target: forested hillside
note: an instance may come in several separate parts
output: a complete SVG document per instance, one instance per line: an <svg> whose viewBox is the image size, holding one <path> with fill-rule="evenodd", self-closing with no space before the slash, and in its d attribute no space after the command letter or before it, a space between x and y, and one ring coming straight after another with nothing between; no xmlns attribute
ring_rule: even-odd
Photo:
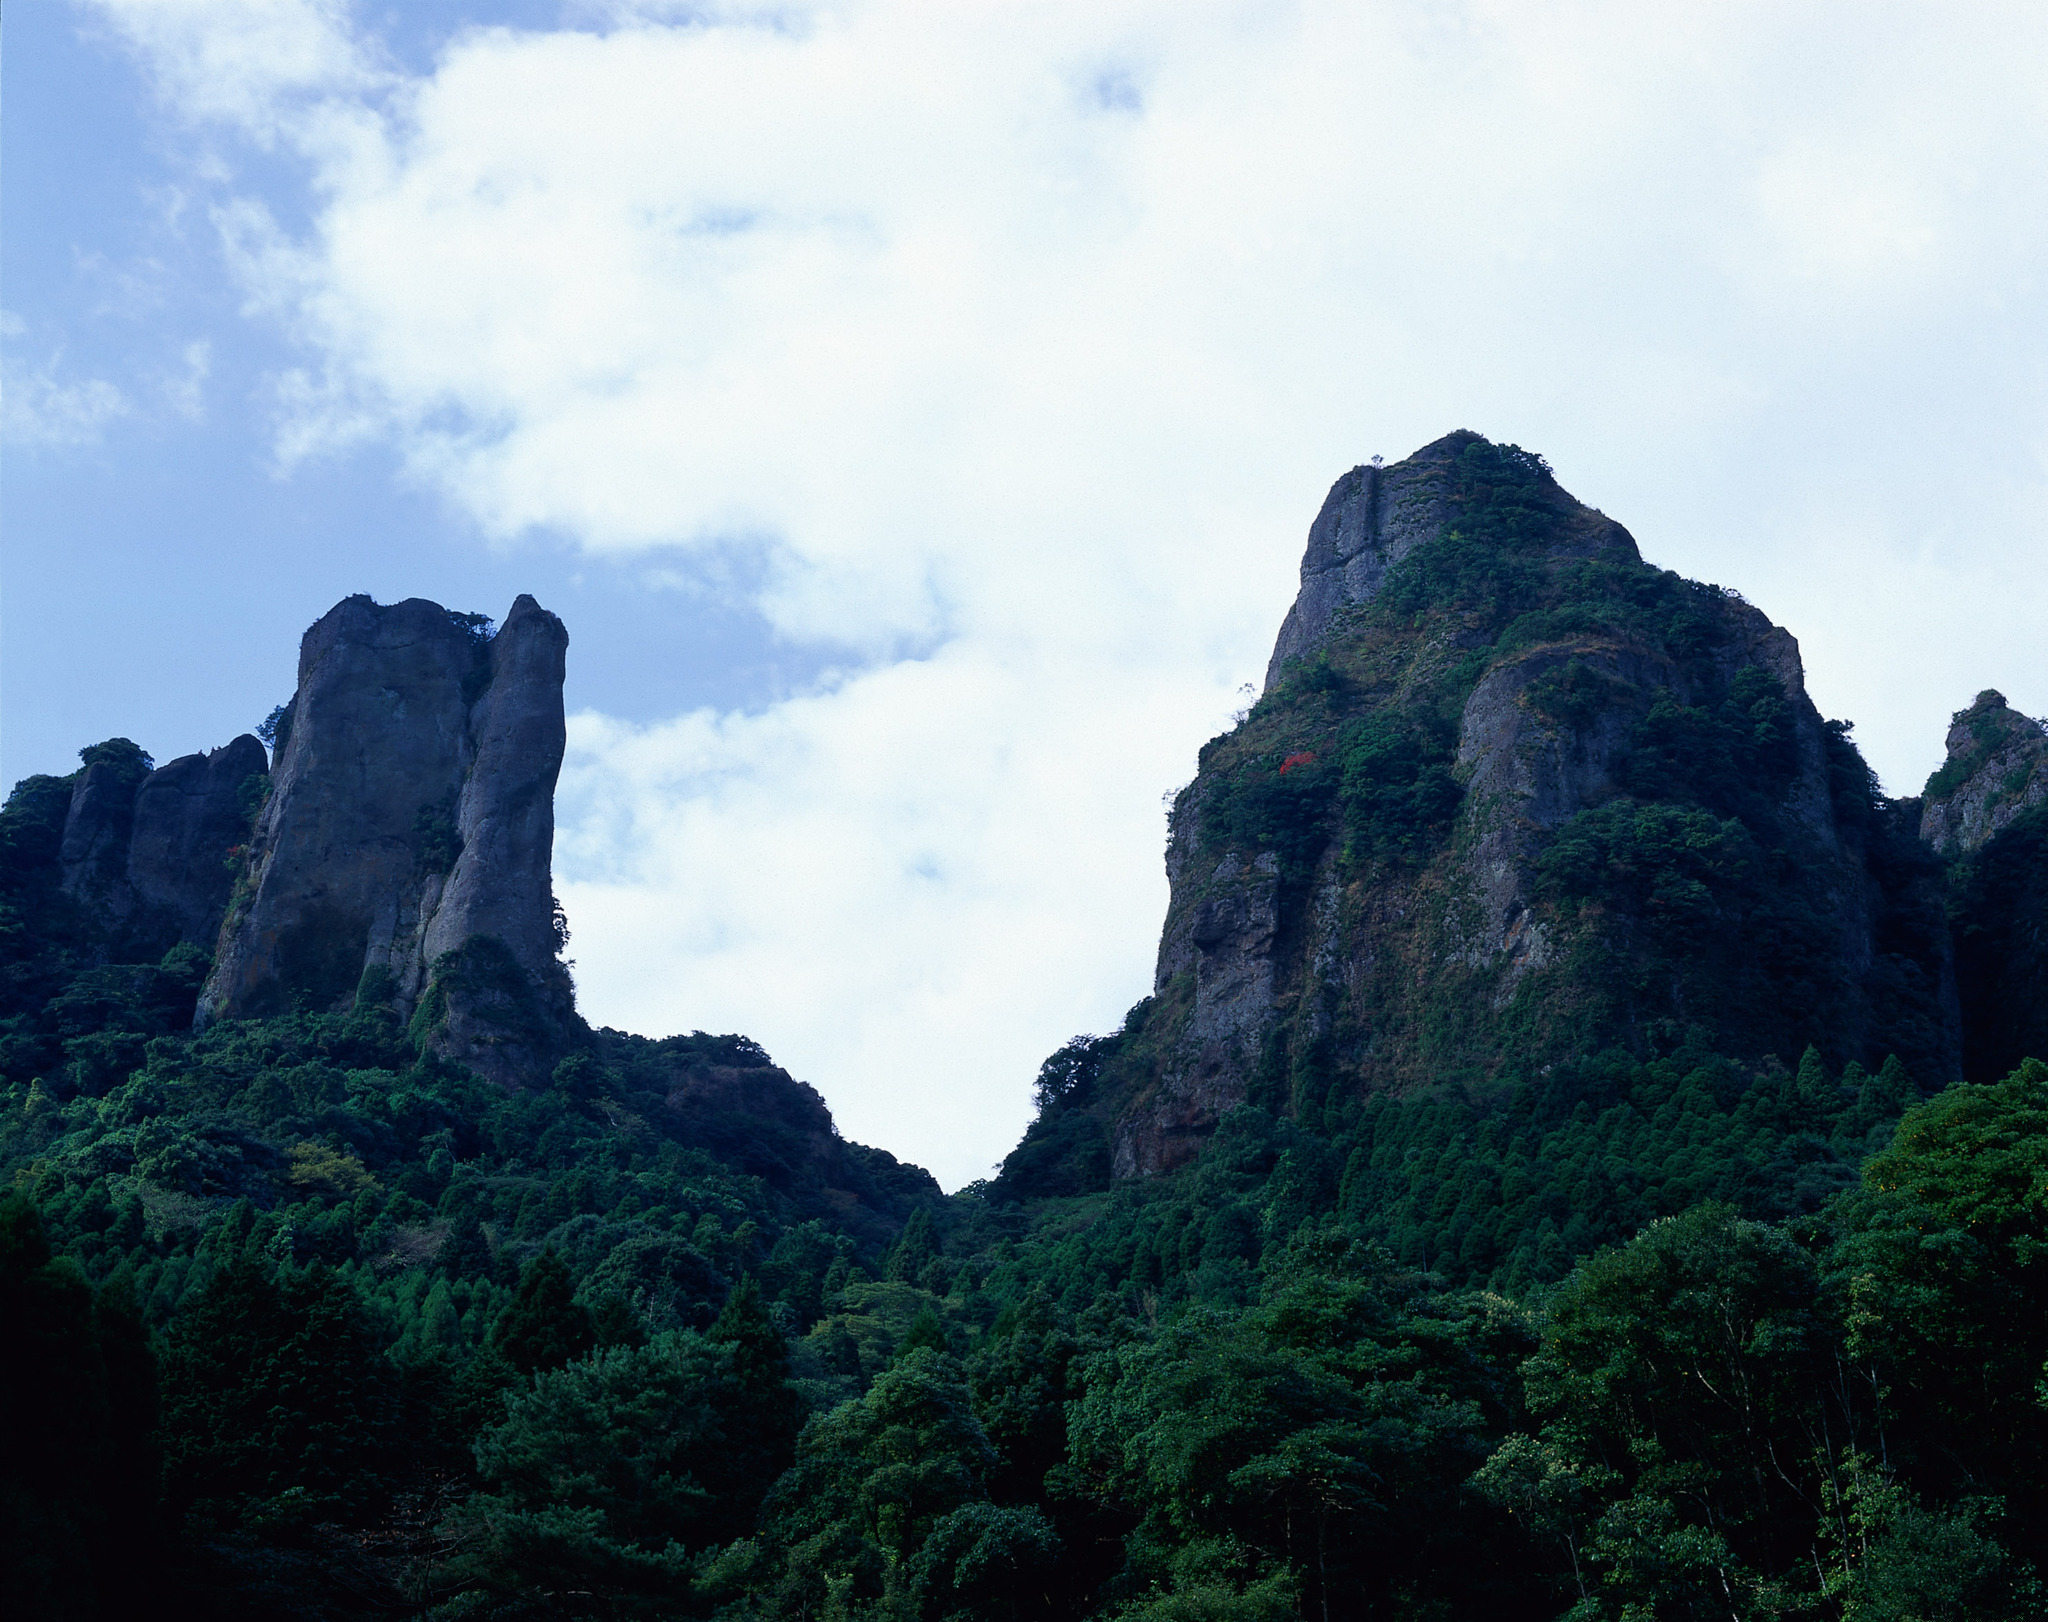
<svg viewBox="0 0 2048 1622"><path fill-rule="evenodd" d="M1725 594L1651 569L1523 452L1456 435L1444 455L1334 492L1325 551L1367 595L1340 604L1309 570L1267 696L1205 755L1174 822L1176 887L1157 994L1044 1062L1035 1123L994 1181L947 1195L921 1170L840 1138L820 1097L742 1036L640 1037L557 1019L530 1041L476 945L414 963L418 996L352 958L262 1017L195 1018L215 955L138 904L87 829L128 828L154 763L125 738L85 749L79 774L24 779L0 812L0 1551L9 1614L27 1617L962 1619L2007 1619L2048 1615L2048 979L2048 734L1989 693L1957 717L1948 763L1917 800L1882 798L1843 725L1819 721L1766 621ZM214 792L196 917L249 945L250 849L285 851L287 810L255 772ZM390 883L436 900L461 854L455 819L404 805ZM447 1037L447 987L498 1022L499 1055L480 1072ZM472 627L456 615L449 690L474 706ZM1505 769L1556 762L1569 795ZM300 806L323 793L301 736Z"/></svg>

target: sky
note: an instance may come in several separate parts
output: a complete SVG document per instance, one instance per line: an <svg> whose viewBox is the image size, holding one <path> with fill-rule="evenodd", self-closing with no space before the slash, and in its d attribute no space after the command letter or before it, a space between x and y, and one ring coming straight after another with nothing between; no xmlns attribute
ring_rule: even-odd
<svg viewBox="0 0 2048 1622"><path fill-rule="evenodd" d="M844 1133L928 1166L948 1188L991 1173L1026 1124L1038 1061L1074 1033L1110 1030L1147 991L1164 900L1162 806L1261 676L1322 495L1345 469L1467 427L1544 453L1569 491L1626 523L1651 561L1736 588L1799 638L1815 703L1847 719L1891 793L1913 793L1940 759L1947 717L1985 686L2045 714L2048 263L2048 12L2036 5L1431 3L661 3L280 0L36 0L0 23L0 777L69 769L81 744L125 734L165 760L247 731L291 691L299 633L351 591L500 614L526 590L568 623L570 733L555 858L584 1014L620 1029L745 1031L827 1098Z"/></svg>

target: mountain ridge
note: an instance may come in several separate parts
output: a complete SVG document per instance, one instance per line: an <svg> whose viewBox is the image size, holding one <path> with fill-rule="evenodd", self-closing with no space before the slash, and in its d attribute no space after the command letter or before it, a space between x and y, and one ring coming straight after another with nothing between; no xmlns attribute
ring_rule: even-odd
<svg viewBox="0 0 2048 1622"><path fill-rule="evenodd" d="M1078 1622L1804 1615L2001 1622L2043 1614L2030 1556L2048 1523L2041 1165L2048 1140L2048 806L2039 802L2041 728L1988 691L1953 720L1946 763L1919 798L1883 798L1848 733L1806 702L1795 640L1733 594L1651 568L1623 528L1569 498L1538 456L1461 431L1400 464L1346 474L1317 518L1265 695L1202 756L1174 811L1156 988L1110 1036L1075 1038L1040 1067L1035 1120L994 1181L946 1196L922 1170L840 1138L824 1099L744 1037L594 1031L573 1009L544 853L565 637L527 598L501 628L432 603L347 600L312 629L273 773L254 738L159 770L125 738L84 749L78 773L17 783L0 814L0 1384L0 1562L27 1614L527 1622L540 1616L940 1622L1025 1613Z"/></svg>

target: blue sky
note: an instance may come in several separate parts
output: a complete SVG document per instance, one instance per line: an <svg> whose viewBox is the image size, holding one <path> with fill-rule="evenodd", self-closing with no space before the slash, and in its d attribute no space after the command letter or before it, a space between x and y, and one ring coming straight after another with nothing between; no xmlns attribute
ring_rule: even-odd
<svg viewBox="0 0 2048 1622"><path fill-rule="evenodd" d="M275 323L249 319L204 210L219 191L194 179L195 142L153 102L142 66L88 7L16 6L4 25L5 211L0 260L5 307L21 326L9 338L10 383L25 374L76 390L100 381L120 391L120 412L82 442L5 446L5 642L0 644L0 776L70 769L81 743L130 732L161 758L215 745L255 722L293 686L297 631L345 594L365 590L385 601L416 595L499 615L519 591L532 591L566 615L579 633L571 701L646 720L700 704L758 704L815 675L834 650L778 642L740 596L650 586L643 560L592 561L562 537L543 533L495 547L457 506L406 478L385 444L278 472L266 382L297 358ZM307 200L295 167L234 144L232 186L253 186L283 218L305 218ZM406 57L429 63L461 8L423 4L382 14L407 30L380 36ZM544 20L558 8L510 6L493 15Z"/></svg>
<svg viewBox="0 0 2048 1622"><path fill-rule="evenodd" d="M1738 588L1800 638L1816 703L1848 717L1893 792L1911 792L1938 761L1946 716L1986 685L2048 712L2043 555L2044 19L2038 8L1784 5L1224 4L601 3L377 7L336 0L45 0L5 16L0 301L5 310L0 776L66 769L80 744L125 733L163 757L224 742L289 693L299 631L343 594L418 595L495 614L529 590L570 624L572 736L557 857L587 1014L635 1030L744 1029L827 1095L846 1130L931 1165L949 1185L985 1172L1016 1138L1039 1057L1144 994L1163 896L1160 804L1263 669L1311 516L1338 473L1464 425L1544 451L1572 491L1627 523L1652 560Z"/></svg>

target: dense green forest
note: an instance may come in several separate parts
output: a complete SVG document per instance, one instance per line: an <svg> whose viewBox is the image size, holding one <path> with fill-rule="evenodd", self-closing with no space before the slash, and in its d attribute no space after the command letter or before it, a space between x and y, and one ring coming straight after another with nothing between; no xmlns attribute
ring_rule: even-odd
<svg viewBox="0 0 2048 1622"><path fill-rule="evenodd" d="M1959 857L1919 846L1839 728L1829 735L1831 784L1917 908L1897 926L1931 940L1947 895L1974 1049L1951 1085L1913 1047L1865 1063L1817 1036L1784 1060L1731 1039L1756 1002L1491 1076L1488 1087L1340 1085L1314 1048L1279 1042L1192 1163L1161 1177L1112 1179L1102 1100L1159 1063L1170 991L1044 1062L1035 1124L995 1179L948 1196L921 1170L838 1137L822 1101L743 1036L639 1037L581 1026L543 1084L508 1089L438 1056L367 979L355 1003L191 1028L208 954L187 942L154 956L63 889L57 856L75 778L25 778L0 810L0 1546L8 1615L85 1621L137 1612L229 1618L1146 1619L1845 1619L1880 1622L2048 1616L2048 1056L2041 1053L2048 805ZM1543 857L1543 906L1677 919L1637 955L1744 998L1741 918L1785 921L1769 845L1783 694L1735 681L1711 714L1646 713L1628 792L1578 817ZM1284 741L1230 777L1213 817L1280 854L1282 882L1340 833L1350 862L1396 868L1443 841L1460 792L1440 713L1419 705L1405 724L1349 722L1321 772ZM1375 611L1393 621L1447 599L1493 615L1490 650L1528 607L1481 600L1515 528L1505 521L1419 550ZM1308 724L1346 673L1323 661L1278 691L1246 736ZM1679 647L1704 589L1660 575L1622 605ZM1818 925L1802 913L1774 937L1772 1030L1798 1028L1785 968ZM1530 701L1570 713L1591 674L1567 665ZM82 753L140 779L149 757L119 738ZM1918 1031L1927 997L1898 993L1883 1012Z"/></svg>
<svg viewBox="0 0 2048 1622"><path fill-rule="evenodd" d="M32 784L8 806L10 965L0 1251L7 1445L6 1565L19 1614L89 1618L144 1603L224 1616L1243 1617L2022 1617L2040 1609L2030 1555L2048 1529L2048 1066L1922 1098L1905 1071L1750 1070L1702 1051L1644 1063L1613 1054L1484 1120L1449 1103L1362 1100L1312 1118L1248 1103L1188 1172L1086 1194L1013 1197L1002 1180L945 1198L923 1174L847 1144L821 1173L802 1119L667 1108L673 1076L722 1065L777 1075L743 1038L591 1036L545 1088L517 1096L422 1057L388 1011L299 1016L184 1033L198 964L93 965L41 876ZM1118 1034L1065 1047L1040 1075L1041 1117L1055 1127L1113 1047L1145 1041L1144 1004Z"/></svg>

